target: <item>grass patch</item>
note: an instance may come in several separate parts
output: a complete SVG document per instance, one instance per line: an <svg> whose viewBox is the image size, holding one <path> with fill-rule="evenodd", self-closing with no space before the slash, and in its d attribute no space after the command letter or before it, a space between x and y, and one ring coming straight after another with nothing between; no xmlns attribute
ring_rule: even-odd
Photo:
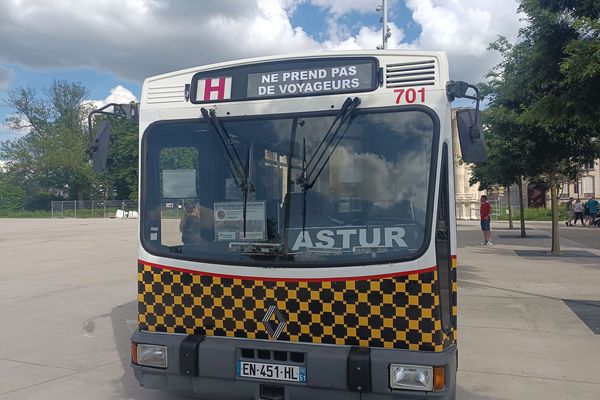
<svg viewBox="0 0 600 400"><path fill-rule="evenodd" d="M88 218L110 218L115 216L117 209L115 208L107 208L105 211L102 207L97 209L78 209L76 212L76 216L74 210L55 211L53 214L51 211L26 211L22 210L16 211L0 211L0 218L60 218L79 218L83 219Z"/></svg>
<svg viewBox="0 0 600 400"><path fill-rule="evenodd" d="M28 211L20 210L18 211L0 211L0 218L51 218L51 211Z"/></svg>
<svg viewBox="0 0 600 400"><path fill-rule="evenodd" d="M76 212L76 218L110 218L115 216L117 209L115 208L99 208L95 209L78 209ZM75 218L75 211L71 209L72 210L65 210L61 212L56 210L53 215L54 218Z"/></svg>
<svg viewBox="0 0 600 400"><path fill-rule="evenodd" d="M526 208L524 211L524 219L527 221L552 221L552 213L550 208ZM494 216L494 220L504 221L509 221L508 215L507 208L501 208L499 211L499 215ZM567 213L565 207L559 207L559 220L567 220ZM520 210L513 207L513 221L520 220Z"/></svg>

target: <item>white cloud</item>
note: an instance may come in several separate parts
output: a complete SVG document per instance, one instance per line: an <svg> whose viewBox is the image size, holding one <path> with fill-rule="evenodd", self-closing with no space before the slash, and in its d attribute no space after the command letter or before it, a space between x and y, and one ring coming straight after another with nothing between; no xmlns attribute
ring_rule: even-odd
<svg viewBox="0 0 600 400"><path fill-rule="evenodd" d="M137 98L131 91L120 85L119 85L111 90L111 94L104 100L105 104L112 103L117 103L119 104L133 102L137 102Z"/></svg>
<svg viewBox="0 0 600 400"><path fill-rule="evenodd" d="M390 22L392 36L388 41L388 48L403 48L447 51L450 60L451 78L455 80L464 80L474 83L481 81L486 73L500 61L500 54L486 50L490 44L500 35L507 37L509 41L516 42L519 29L524 26L517 12L517 0L484 1L478 0L404 0L405 5L412 13L412 20L421 27L421 33L418 39L409 43L402 28ZM330 14L328 22L328 39L322 43L323 48L330 50L343 50L372 49L381 44L381 30L364 25L355 36L349 34L349 29L343 22L343 16L351 12L373 13L376 7L382 3L380 0L298 0L288 0L295 5L305 2L328 10ZM389 19L398 12L399 0L389 0L388 5Z"/></svg>
<svg viewBox="0 0 600 400"><path fill-rule="evenodd" d="M120 104L126 104L132 102L137 102L136 96L128 89L120 85L119 85L112 89L110 95L103 100L92 100L88 102L97 109L107 104L113 103Z"/></svg>
<svg viewBox="0 0 600 400"><path fill-rule="evenodd" d="M525 24L520 21L517 11L517 0L486 1L476 0L406 0L406 5L413 13L413 20L421 26L422 32L416 44L420 49L443 50L448 52L451 68L451 78L457 80L468 80L472 82L478 82L500 59L498 54L487 50L488 45L500 35L506 36L509 41L516 41L519 29Z"/></svg>
<svg viewBox="0 0 600 400"><path fill-rule="evenodd" d="M330 35L331 39L323 43L324 48L328 50L351 50L368 49L375 50L382 42L382 34L381 29L375 30L370 27L362 26L356 36L345 36L338 32L331 31ZM405 36L404 32L391 22L389 25L392 35L388 40L388 48L404 48L410 45L401 42Z"/></svg>
<svg viewBox="0 0 600 400"><path fill-rule="evenodd" d="M178 69L231 59L322 49L373 49L381 43L381 32L376 20L361 28L352 36L342 17L351 12L374 15L380 0L248 0L209 1L144 0L129 1L107 0L79 0L76 5L70 0L55 0L51 4L44 0L5 0L0 2L0 63L12 63L34 68L89 68L115 73L118 77L140 81L145 77ZM390 23L393 35L388 42L388 48L416 48L448 51L451 60L452 78L476 81L498 61L498 56L485 50L499 33L513 41L521 24L516 13L516 0L405 0L406 5L413 13L413 20L422 27L422 34L416 42L407 44L402 28ZM328 37L322 42L317 41L302 28L292 26L290 18L295 8L304 2L328 10ZM389 0L390 16L395 13L400 0ZM0 87L7 84L6 71L0 67Z"/></svg>
<svg viewBox="0 0 600 400"><path fill-rule="evenodd" d="M302 30L293 28L285 11L286 0L235 0L208 2L157 0L122 1L112 0L80 0L75 7L71 0L56 0L50 4L45 0L8 0L0 2L0 62L21 64L33 68L92 68L116 73L119 77L141 81L144 77L183 68L236 58L315 49L320 46Z"/></svg>
<svg viewBox="0 0 600 400"><path fill-rule="evenodd" d="M302 28L293 28L289 20L288 14L280 0L258 0L258 13L242 23L241 27L236 21L227 21L231 28L225 30L228 41L227 46L239 53L242 57L280 53L296 52L318 48L318 43L308 36ZM223 26L219 21L214 27L214 31L223 30Z"/></svg>
<svg viewBox="0 0 600 400"><path fill-rule="evenodd" d="M376 7L382 4L382 0L346 0L342 1L338 0L308 0L308 2L316 6L329 9L331 13L337 16L340 16L348 13L354 11L363 13L375 11ZM395 1L391 1L388 8L392 7Z"/></svg>

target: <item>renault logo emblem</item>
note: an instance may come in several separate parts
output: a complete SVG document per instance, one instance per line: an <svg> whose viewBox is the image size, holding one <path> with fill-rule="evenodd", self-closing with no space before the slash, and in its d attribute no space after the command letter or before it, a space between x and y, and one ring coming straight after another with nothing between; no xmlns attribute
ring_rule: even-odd
<svg viewBox="0 0 600 400"><path fill-rule="evenodd" d="M276 339L279 337L286 325L286 321L281 312L277 308L275 305L270 305L265 315L262 320L262 322L270 337ZM273 316L275 318L272 320Z"/></svg>

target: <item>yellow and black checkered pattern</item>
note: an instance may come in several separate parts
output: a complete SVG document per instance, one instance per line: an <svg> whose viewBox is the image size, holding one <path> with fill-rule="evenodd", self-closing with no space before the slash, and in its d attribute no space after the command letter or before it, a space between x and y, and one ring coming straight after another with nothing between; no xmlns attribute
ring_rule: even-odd
<svg viewBox="0 0 600 400"><path fill-rule="evenodd" d="M277 306L287 323L277 340L284 341L364 346L429 351L441 351L456 341L453 329L446 333L442 330L440 301L437 286L437 271L393 277L364 280L306 282L257 280L219 277L170 270L140 263L138 269L139 328L147 331L233 337L255 339L269 339L269 335L262 321L270 305ZM456 270L453 262L452 274L453 284L453 296L456 301ZM274 330L279 322L274 314L270 321ZM452 326L456 326L456 309L454 300Z"/></svg>
<svg viewBox="0 0 600 400"><path fill-rule="evenodd" d="M456 334L457 320L457 310L458 312L457 303L457 259L453 255L452 260L450 273L451 287L451 309L452 327L449 331L445 336L445 340L443 348L445 348L457 342Z"/></svg>

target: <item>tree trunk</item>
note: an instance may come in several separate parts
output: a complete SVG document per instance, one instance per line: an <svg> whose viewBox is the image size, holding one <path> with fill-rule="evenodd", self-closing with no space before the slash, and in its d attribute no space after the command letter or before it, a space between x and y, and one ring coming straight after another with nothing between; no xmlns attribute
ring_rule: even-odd
<svg viewBox="0 0 600 400"><path fill-rule="evenodd" d="M78 202L79 201L83 201L84 199L84 195L83 188L81 185L77 185L76 188L76 193Z"/></svg>
<svg viewBox="0 0 600 400"><path fill-rule="evenodd" d="M509 229L514 229L513 222L512 208L511 204L510 193L510 185L506 187L507 193L508 208L509 222Z"/></svg>
<svg viewBox="0 0 600 400"><path fill-rule="evenodd" d="M558 214L558 190L555 176L551 175L550 180L551 201L552 221L552 241L551 252L556 255L560 255L560 242Z"/></svg>
<svg viewBox="0 0 600 400"><path fill-rule="evenodd" d="M525 223L524 212L523 188L523 181L522 176L519 176L518 183L519 200L520 210L520 219L521 237L524 238L526 237Z"/></svg>

